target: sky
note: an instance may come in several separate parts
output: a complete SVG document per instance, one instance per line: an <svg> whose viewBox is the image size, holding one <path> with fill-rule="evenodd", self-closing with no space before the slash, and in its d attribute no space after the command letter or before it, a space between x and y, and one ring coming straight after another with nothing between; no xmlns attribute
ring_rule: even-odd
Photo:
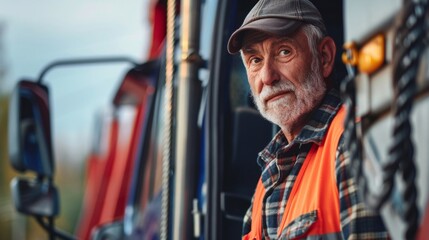
<svg viewBox="0 0 429 240"><path fill-rule="evenodd" d="M4 78L0 84L0 92L7 93L11 91L18 80L23 79L36 80L43 68L54 61L69 59L102 57L123 56L131 58L138 62L145 61L149 45L150 28L147 21L148 0L62 0L40 0L36 1L20 0L0 0L0 63L6 71ZM102 64L98 65L59 67L47 73L44 82L50 88L53 139L55 145L66 145L66 149L71 152L84 154L89 150L94 132L94 123L97 112L104 111L109 108L110 103L122 77L129 68L129 64Z"/></svg>

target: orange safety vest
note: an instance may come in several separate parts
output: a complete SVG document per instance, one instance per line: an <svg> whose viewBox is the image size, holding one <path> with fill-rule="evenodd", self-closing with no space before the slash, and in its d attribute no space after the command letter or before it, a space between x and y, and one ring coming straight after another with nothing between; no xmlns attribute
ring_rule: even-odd
<svg viewBox="0 0 429 240"><path fill-rule="evenodd" d="M337 149L339 140L343 132L343 127L345 110L342 106L339 111L332 121L329 127L325 138L320 145L313 144L299 172L292 189L281 221L277 233L279 239L294 239L298 238L317 239L341 239L341 228L340 217L339 196L335 171L335 162ZM249 233L242 237L243 240L254 239L262 239L262 212L264 197L266 191L260 178L255 192L252 209L252 218L251 229Z"/></svg>

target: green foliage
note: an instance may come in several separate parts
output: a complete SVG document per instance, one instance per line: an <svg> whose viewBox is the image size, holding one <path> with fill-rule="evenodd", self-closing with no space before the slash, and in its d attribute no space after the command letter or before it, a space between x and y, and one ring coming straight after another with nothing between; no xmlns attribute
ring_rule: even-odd
<svg viewBox="0 0 429 240"><path fill-rule="evenodd" d="M10 182L13 177L14 173L13 169L9 166L8 151L7 131L8 121L8 112L9 96L5 95L0 95L0 235L5 239L11 239L12 237L13 222L16 215L11 199L10 190L9 186Z"/></svg>

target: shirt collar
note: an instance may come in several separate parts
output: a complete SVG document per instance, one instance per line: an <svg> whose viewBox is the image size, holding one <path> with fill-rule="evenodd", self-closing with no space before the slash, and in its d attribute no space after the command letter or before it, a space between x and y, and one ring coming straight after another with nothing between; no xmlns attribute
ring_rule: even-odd
<svg viewBox="0 0 429 240"><path fill-rule="evenodd" d="M278 132L264 150L259 153L258 164L262 167L264 166L273 159L277 157L280 149L283 152L287 151L295 144L306 144L311 142L320 145L332 120L338 111L341 105L341 99L337 90L331 88L327 93L323 99L321 105L317 109L312 112L310 119L295 139L289 144L286 138L281 130Z"/></svg>

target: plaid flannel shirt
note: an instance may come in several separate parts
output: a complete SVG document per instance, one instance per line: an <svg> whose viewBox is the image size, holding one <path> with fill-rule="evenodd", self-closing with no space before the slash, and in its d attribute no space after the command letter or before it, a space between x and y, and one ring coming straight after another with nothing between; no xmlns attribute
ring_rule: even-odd
<svg viewBox="0 0 429 240"><path fill-rule="evenodd" d="M328 92L319 108L314 111L310 120L304 127L298 136L289 144L283 133L280 130L264 150L260 152L257 160L262 169L261 177L268 196L266 200L262 218L263 225L262 227L263 231L262 235L266 239L277 239L277 229L282 219L286 204L298 173L312 145L316 144L320 145L332 120L341 106L341 100L337 91L333 89ZM362 200L359 196L356 185L350 171L350 160L344 148L344 140L341 136L336 155L336 172L337 184L339 192L341 226L344 239L384 239L388 238L388 234L380 216L366 208ZM251 223L251 206L244 217L243 232L243 236L250 231Z"/></svg>

